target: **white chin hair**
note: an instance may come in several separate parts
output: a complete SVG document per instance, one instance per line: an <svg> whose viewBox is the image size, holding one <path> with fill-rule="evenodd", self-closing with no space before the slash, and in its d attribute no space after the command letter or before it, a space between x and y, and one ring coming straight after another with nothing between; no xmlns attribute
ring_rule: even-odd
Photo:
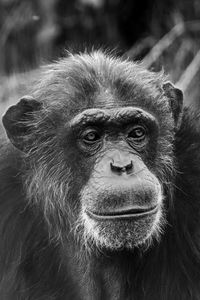
<svg viewBox="0 0 200 300"><path fill-rule="evenodd" d="M151 222L148 222L147 218L136 221L134 223L131 221L118 221L114 224L115 221L104 222L92 220L83 209L81 216L81 222L84 228L84 235L83 237L85 246L88 242L91 246L91 242L94 247L101 248L106 248L111 250L115 250L124 248L128 249L132 249L135 247L144 246L142 247L147 248L152 245L153 241L155 240L159 241L161 235L163 231L164 221L163 213L161 207L159 209Z"/></svg>

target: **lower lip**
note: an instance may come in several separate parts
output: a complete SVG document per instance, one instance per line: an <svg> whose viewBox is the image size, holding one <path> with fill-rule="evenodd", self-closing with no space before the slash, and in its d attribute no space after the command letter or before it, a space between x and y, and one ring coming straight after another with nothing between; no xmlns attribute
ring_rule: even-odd
<svg viewBox="0 0 200 300"><path fill-rule="evenodd" d="M109 215L99 215L95 213L88 210L86 210L87 215L91 218L98 221L113 220L119 220L136 219L142 218L156 214L158 210L158 206L155 206L151 208L151 209L139 212L133 213L127 211L127 213L125 214L119 214L113 215L115 214Z"/></svg>

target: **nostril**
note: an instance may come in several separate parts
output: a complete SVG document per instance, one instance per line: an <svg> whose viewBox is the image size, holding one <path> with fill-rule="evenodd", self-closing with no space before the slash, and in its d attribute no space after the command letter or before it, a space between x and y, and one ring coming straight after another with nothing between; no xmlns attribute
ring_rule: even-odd
<svg viewBox="0 0 200 300"><path fill-rule="evenodd" d="M112 171L115 172L119 173L123 172L123 169L125 168L115 165L111 162L110 165Z"/></svg>
<svg viewBox="0 0 200 300"><path fill-rule="evenodd" d="M126 172L129 172L133 170L133 163L131 160L130 164L126 165L125 170L126 168Z"/></svg>
<svg viewBox="0 0 200 300"><path fill-rule="evenodd" d="M124 166L115 165L115 164L111 162L110 165L112 171L117 173L121 173L125 172L128 173L132 172L133 168L133 163L131 160L130 164L128 164Z"/></svg>

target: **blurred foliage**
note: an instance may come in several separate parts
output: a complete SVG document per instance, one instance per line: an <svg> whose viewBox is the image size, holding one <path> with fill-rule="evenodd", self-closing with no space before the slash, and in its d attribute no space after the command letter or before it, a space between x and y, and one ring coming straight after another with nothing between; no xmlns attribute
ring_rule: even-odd
<svg viewBox="0 0 200 300"><path fill-rule="evenodd" d="M142 59L147 56L164 35L176 25L192 20L200 20L200 0L145 0L141 1L137 0L0 0L0 98L3 103L19 95L26 90L27 84L37 72L32 70L36 69L40 64L64 55L64 49L82 49L89 45L102 46L110 48L120 48L122 52L127 52L132 59ZM173 81L178 81L181 75L194 58L200 47L200 30L191 30L187 28L171 45L164 50L157 61L152 63L150 67L156 70L162 65L170 74ZM24 72L29 72L24 75L16 75ZM195 86L194 81L191 86Z"/></svg>
<svg viewBox="0 0 200 300"><path fill-rule="evenodd" d="M200 17L200 0L179 0L175 1L171 0L145 0L141 1L137 0L44 0L0 0L0 74L6 74L18 71L23 71L31 69L36 66L42 61L57 57L63 54L63 48L78 48L82 46L89 45L116 47L126 50L136 42L146 37L151 36L153 41L157 40L181 19L187 20L192 19L196 19ZM144 55L148 51L148 46L144 51L140 56ZM147 45L151 47L152 44Z"/></svg>

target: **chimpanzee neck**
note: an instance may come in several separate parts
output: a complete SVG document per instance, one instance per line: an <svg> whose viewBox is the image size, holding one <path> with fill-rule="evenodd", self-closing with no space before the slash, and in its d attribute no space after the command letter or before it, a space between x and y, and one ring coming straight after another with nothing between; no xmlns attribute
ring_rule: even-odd
<svg viewBox="0 0 200 300"><path fill-rule="evenodd" d="M170 234L164 235L160 243L156 243L145 252L138 249L131 251L104 252L87 256L77 254L75 260L73 257L73 269L75 287L79 285L81 293L80 300L130 300L134 299L141 300L158 300L162 299L171 300L176 300L180 298L180 292L184 297L181 299L188 299L197 300L196 295L200 292L194 289L200 281L200 266L195 259L195 254L193 254L185 241L185 249L183 248L183 241L179 242L176 233L172 230Z"/></svg>

